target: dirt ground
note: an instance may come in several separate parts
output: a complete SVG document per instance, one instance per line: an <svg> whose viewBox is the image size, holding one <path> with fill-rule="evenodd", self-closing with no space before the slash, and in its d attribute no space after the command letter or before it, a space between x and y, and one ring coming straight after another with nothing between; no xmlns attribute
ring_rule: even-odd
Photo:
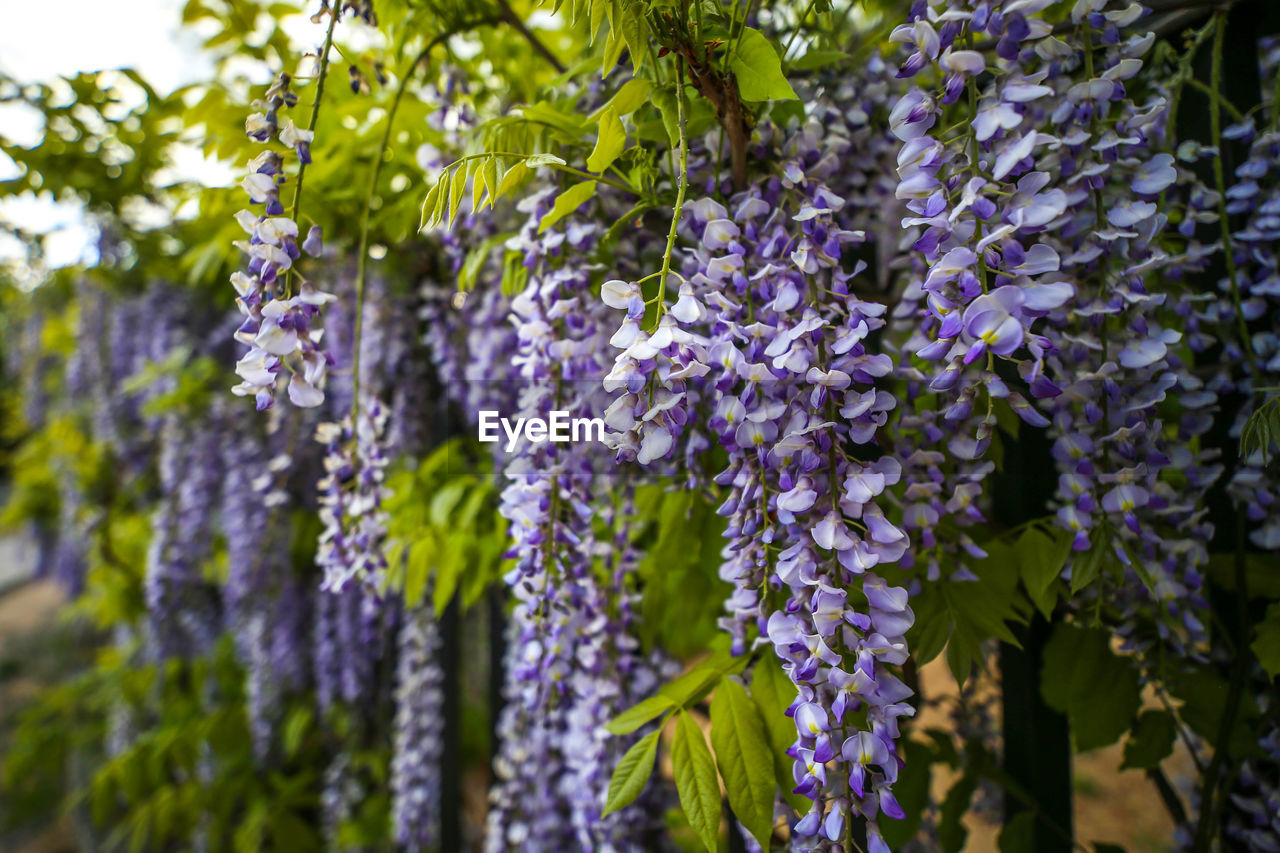
<svg viewBox="0 0 1280 853"><path fill-rule="evenodd" d="M1121 845L1131 853L1159 853L1168 849L1173 826L1153 786L1141 771L1119 771L1123 751L1119 745L1075 757L1073 770L1075 794L1075 826L1077 838L1083 841L1105 841ZM4 657L6 643L47 625L55 618L63 596L52 583L37 582L20 586L0 595L0 660ZM0 838L0 851L6 853L72 853L71 834L63 827L56 827L41 836L13 849ZM966 849L967 853L996 853L999 826L973 815L968 818L970 834ZM957 689L947 667L939 659L922 670L921 677L927 695L934 696ZM19 683L0 686L0 708L16 700L36 685ZM1177 783L1178 774L1190 771L1190 763L1185 753L1179 753L1166 764L1170 777ZM944 795L952 780L938 775L933 781L938 798ZM938 725L944 721L927 717L921 719L927 725Z"/></svg>
<svg viewBox="0 0 1280 853"><path fill-rule="evenodd" d="M1074 825L1076 839L1085 842L1107 842L1120 845L1131 853L1162 853L1170 849L1174 826L1154 786L1140 770L1120 770L1123 754L1122 743L1078 755L1073 757ZM998 824L971 814L965 821L970 832L965 853L997 853ZM940 658L921 669L921 681L925 695L955 694L957 688L947 664ZM1181 778L1190 778L1192 763L1179 743L1176 753L1165 762L1165 771L1176 787ZM933 788L938 799L945 795L954 777L934 775ZM939 711L927 709L920 719L926 725L945 725Z"/></svg>
<svg viewBox="0 0 1280 853"><path fill-rule="evenodd" d="M39 630L54 620L63 601L62 591L53 582L33 582L12 588L0 595L0 661L5 660L16 640ZM36 837L15 845L0 836L0 853L74 853L71 831L65 826L56 826ZM12 682L0 682L0 708L7 709L39 687L35 684L19 680Z"/></svg>

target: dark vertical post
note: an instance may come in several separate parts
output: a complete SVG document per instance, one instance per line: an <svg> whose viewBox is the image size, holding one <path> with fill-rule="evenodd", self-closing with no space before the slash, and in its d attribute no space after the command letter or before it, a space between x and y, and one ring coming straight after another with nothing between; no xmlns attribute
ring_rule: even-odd
<svg viewBox="0 0 1280 853"><path fill-rule="evenodd" d="M1029 626L1014 631L1023 648L1003 643L999 646L999 665L1002 678L1002 722L1005 772L1036 802L1038 813L1031 849L1039 853L1071 853L1073 845L1070 733L1066 716L1045 705L1041 692L1042 655L1053 625L1037 613ZM1023 424L1016 440L1002 435L1004 453L1003 466L994 477L994 512L997 523L1009 528L1044 515L1055 484L1054 466L1046 433ZM1003 800L1006 823L1029 806L1007 794Z"/></svg>
<svg viewBox="0 0 1280 853"><path fill-rule="evenodd" d="M1038 614L1029 626L1014 631L1023 649L1001 643L999 660L1002 677L1003 759L1005 772L1028 792L1040 809L1031 849L1040 853L1070 853L1073 845L1070 733L1066 716L1045 705L1040 692L1044 648L1051 631L1051 624ZM1019 800L1006 794L1004 805L1005 823L1028 807Z"/></svg>
<svg viewBox="0 0 1280 853"><path fill-rule="evenodd" d="M503 587L494 586L487 594L488 609L487 622L489 656L488 675L488 704L490 716L490 767L497 756L499 745L498 729L500 716L504 705L504 667L506 648L506 631L505 596Z"/></svg>
<svg viewBox="0 0 1280 853"><path fill-rule="evenodd" d="M440 623L443 705L442 712L444 720L443 732L441 804L441 851L464 851L462 824L462 776L459 686L460 620L458 595L446 607Z"/></svg>

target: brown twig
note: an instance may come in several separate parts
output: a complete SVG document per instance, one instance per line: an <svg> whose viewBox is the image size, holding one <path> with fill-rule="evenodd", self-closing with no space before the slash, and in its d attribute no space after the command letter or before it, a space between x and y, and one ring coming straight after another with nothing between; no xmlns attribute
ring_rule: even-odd
<svg viewBox="0 0 1280 853"><path fill-rule="evenodd" d="M731 155L731 173L735 192L744 189L746 185L746 150L750 135L750 127L747 121L735 78L732 72L720 72L706 62L700 62L692 50L680 50L687 60L691 79L696 90L709 101L715 110L716 116L728 139Z"/></svg>
<svg viewBox="0 0 1280 853"><path fill-rule="evenodd" d="M521 18L514 13L507 0L495 0L500 10L502 18L512 25L529 43L541 55L561 74L566 71L566 67L534 33L530 31Z"/></svg>

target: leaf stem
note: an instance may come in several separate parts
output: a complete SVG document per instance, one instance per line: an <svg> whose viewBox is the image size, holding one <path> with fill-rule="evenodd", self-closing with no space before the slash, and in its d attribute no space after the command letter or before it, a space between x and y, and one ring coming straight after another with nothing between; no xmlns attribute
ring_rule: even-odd
<svg viewBox="0 0 1280 853"><path fill-rule="evenodd" d="M676 92L679 141L679 171L676 177L677 193L659 277L659 287L657 299L657 312L654 325L655 332L666 309L665 302L666 283L670 272L672 256L686 196L688 179L688 148L686 135L685 96L685 85L683 61L677 60L677 94Z"/></svg>
<svg viewBox="0 0 1280 853"><path fill-rule="evenodd" d="M330 10L330 19L320 53L315 94L307 130L313 134L316 127L326 81L329 61L329 51L333 44L333 35L340 12L335 8ZM294 222L298 221L303 188L303 184L307 163L301 163L297 174L290 216ZM286 296L291 295L291 285L295 267L291 265L286 274L285 289Z"/></svg>

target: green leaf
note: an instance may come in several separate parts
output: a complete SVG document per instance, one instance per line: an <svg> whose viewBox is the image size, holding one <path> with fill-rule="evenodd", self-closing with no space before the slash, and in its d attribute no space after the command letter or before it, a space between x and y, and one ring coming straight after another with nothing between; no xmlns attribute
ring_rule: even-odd
<svg viewBox="0 0 1280 853"><path fill-rule="evenodd" d="M603 727L610 733L616 735L625 735L635 731L650 721L667 712L677 708L678 704L669 697L659 693L645 699L618 715Z"/></svg>
<svg viewBox="0 0 1280 853"><path fill-rule="evenodd" d="M304 737L312 722L312 712L310 708L305 706L298 706L293 709L286 718L282 733L282 741L285 757L291 758L296 755Z"/></svg>
<svg viewBox="0 0 1280 853"><path fill-rule="evenodd" d="M1014 549L1022 581L1032 601L1047 619L1050 615L1057 601L1056 583L1070 554L1072 538L1069 532L1055 528L1046 528L1032 524L1017 540Z"/></svg>
<svg viewBox="0 0 1280 853"><path fill-rule="evenodd" d="M475 208L478 212L486 205L492 207L496 200L500 183L498 172L498 162L496 157L485 160L479 172L481 180L487 192L487 199Z"/></svg>
<svg viewBox="0 0 1280 853"><path fill-rule="evenodd" d="M1270 677L1274 679L1280 674L1280 602L1273 602L1267 610L1264 619L1256 625L1256 636L1251 647L1259 662Z"/></svg>
<svg viewBox="0 0 1280 853"><path fill-rule="evenodd" d="M736 817L764 848L768 850L772 829L776 784L773 763L773 755L760 714L743 686L735 679L724 679L716 690L710 706L712 744L729 803Z"/></svg>
<svg viewBox="0 0 1280 853"><path fill-rule="evenodd" d="M435 492L430 503L428 515L431 524L437 527L447 527L449 523L449 517L466 493L471 484L469 478L461 477L447 484Z"/></svg>
<svg viewBox="0 0 1280 853"><path fill-rule="evenodd" d="M659 111L668 140L673 149L678 147L679 143L678 109L676 99L674 85L653 90L651 97L653 102Z"/></svg>
<svg viewBox="0 0 1280 853"><path fill-rule="evenodd" d="M998 838L998 847L999 853L1035 853L1035 814L1030 811L1022 811L1017 814L1003 826Z"/></svg>
<svg viewBox="0 0 1280 853"><path fill-rule="evenodd" d="M780 59L773 46L763 34L752 28L744 28L729 66L737 79L740 96L747 101L759 101L793 99L798 98L782 70Z"/></svg>
<svg viewBox="0 0 1280 853"><path fill-rule="evenodd" d="M621 30L634 69L639 70L644 62L649 35L648 27L645 17L645 4L631 0L622 0L624 7L618 26Z"/></svg>
<svg viewBox="0 0 1280 853"><path fill-rule="evenodd" d="M422 538L414 542L409 548L406 565L405 588L404 594L406 603L409 607L417 606L424 598L435 552L433 540L429 538Z"/></svg>
<svg viewBox="0 0 1280 853"><path fill-rule="evenodd" d="M1240 448L1240 457L1246 459L1257 452L1264 466L1268 461L1271 446L1280 441L1280 396L1269 399L1249 416L1241 431Z"/></svg>
<svg viewBox="0 0 1280 853"><path fill-rule="evenodd" d="M940 807L937 834L939 845L944 853L959 853L963 848L968 835L968 830L963 821L971 800L978 787L979 778L976 774L966 773L957 780L949 790Z"/></svg>
<svg viewBox="0 0 1280 853"><path fill-rule="evenodd" d="M1049 706L1068 714L1076 749L1081 752L1112 744L1128 729L1141 704L1137 673L1131 662L1114 654L1110 646L1110 634L1105 630L1080 628L1072 624L1058 624L1045 648L1042 676L1042 695Z"/></svg>
<svg viewBox="0 0 1280 853"><path fill-rule="evenodd" d="M714 655L659 689L659 693L668 697L681 706L687 706L700 699L716 686L725 675L736 674L744 668L748 660L748 656L733 657L726 652L721 652Z"/></svg>
<svg viewBox="0 0 1280 853"><path fill-rule="evenodd" d="M1166 680L1171 695L1183 702L1178 709L1179 719L1196 734L1211 742L1216 742L1219 737L1223 714L1230 691L1228 679L1209 664L1192 664L1184 662L1182 669L1167 673ZM1228 754L1239 756L1257 748L1257 737L1253 724L1258 715L1257 701L1246 690L1240 698L1241 703L1228 742Z"/></svg>
<svg viewBox="0 0 1280 853"><path fill-rule="evenodd" d="M637 77L629 80L615 93L605 105L590 115L589 120L598 121L606 109L612 109L620 117L628 115L641 107L648 101L651 88L650 82L644 78Z"/></svg>
<svg viewBox="0 0 1280 853"><path fill-rule="evenodd" d="M676 730L671 752L672 768L681 805L687 820L710 853L717 852L721 814L719 786L714 761L699 726L687 712L681 711L676 717Z"/></svg>
<svg viewBox="0 0 1280 853"><path fill-rule="evenodd" d="M601 63L601 78L606 77L619 62L623 50L626 46L626 42L616 26L609 28Z"/></svg>
<svg viewBox="0 0 1280 853"><path fill-rule="evenodd" d="M560 166L567 165L565 160L555 155L547 153L542 153L529 156L523 161L523 165L530 169L538 168L545 165Z"/></svg>
<svg viewBox="0 0 1280 853"><path fill-rule="evenodd" d="M446 537L440 540L437 547L433 548L432 555L435 562L434 569L434 585L432 591L432 603L437 615L442 615L457 588L463 572L470 568L465 553L465 544L456 537Z"/></svg>
<svg viewBox="0 0 1280 853"><path fill-rule="evenodd" d="M574 185L560 194L556 199L551 210L542 217L539 226L540 233L545 231L570 214L593 197L596 189L596 180L587 180Z"/></svg>
<svg viewBox="0 0 1280 853"><path fill-rule="evenodd" d="M610 4L610 0L591 0L590 7L589 41L593 45L604 18L605 12Z"/></svg>
<svg viewBox="0 0 1280 853"><path fill-rule="evenodd" d="M607 107L599 119L598 135L595 146L587 161L587 169L593 172L603 173L617 158L626 147L626 134L618 114L612 107Z"/></svg>
<svg viewBox="0 0 1280 853"><path fill-rule="evenodd" d="M449 196L449 213L448 226L451 228L460 210L461 202L464 196L467 179L467 170L461 167L454 169L451 181Z"/></svg>
<svg viewBox="0 0 1280 853"><path fill-rule="evenodd" d="M459 291L468 291L474 288L480 273L493 250L504 243L511 236L510 232L490 236L482 241L469 252L457 277L457 283Z"/></svg>
<svg viewBox="0 0 1280 853"><path fill-rule="evenodd" d="M1113 575L1124 570L1115 551L1113 537L1102 527L1096 527L1090 535L1090 550L1075 555L1072 562L1071 593L1078 593L1105 573Z"/></svg>
<svg viewBox="0 0 1280 853"><path fill-rule="evenodd" d="M789 64L790 68L797 70L812 70L843 62L852 60L853 56L843 51L821 50L811 50Z"/></svg>
<svg viewBox="0 0 1280 853"><path fill-rule="evenodd" d="M1124 754L1121 769L1137 768L1142 769L1150 769L1157 766L1172 753L1178 724L1172 714L1165 710L1146 710L1140 715L1129 736L1124 748Z"/></svg>
<svg viewBox="0 0 1280 853"><path fill-rule="evenodd" d="M656 756L660 730L655 730L635 743L621 758L612 775L603 816L625 807L634 801L644 789L652 773Z"/></svg>
<svg viewBox="0 0 1280 853"><path fill-rule="evenodd" d="M531 168L526 161L521 161L513 165L500 180L494 201L518 187L530 174Z"/></svg>
<svg viewBox="0 0 1280 853"><path fill-rule="evenodd" d="M755 664L750 687L751 695L758 708L770 742L776 782L784 798L800 811L808 801L800 795L791 793L792 783L792 760L784 753L794 743L796 735L795 724L785 713L797 696L797 688L783 671L778 661L767 656Z"/></svg>
<svg viewBox="0 0 1280 853"><path fill-rule="evenodd" d="M959 683L963 684L974 666L985 666L984 644L991 636L1017 646L1017 639L1005 623L1025 621L1017 606L1018 569L1012 550L997 539L982 544L989 556L971 565L977 581L934 585L926 588L913 602L917 620L909 637L917 661L922 664L936 657L945 645L949 667Z"/></svg>
<svg viewBox="0 0 1280 853"><path fill-rule="evenodd" d="M451 185L452 173L446 171L442 173L437 183L438 192L433 200L429 223L431 225L437 225L443 221L447 208Z"/></svg>

